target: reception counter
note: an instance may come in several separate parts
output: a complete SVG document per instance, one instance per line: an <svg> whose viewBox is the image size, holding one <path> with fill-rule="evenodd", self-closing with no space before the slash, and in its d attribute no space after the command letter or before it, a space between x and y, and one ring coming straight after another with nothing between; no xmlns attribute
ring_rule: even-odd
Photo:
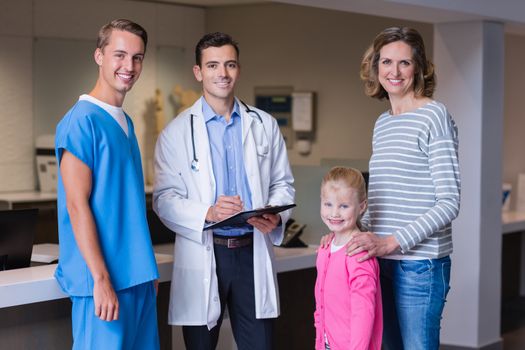
<svg viewBox="0 0 525 350"><path fill-rule="evenodd" d="M525 231L525 212L507 211L502 213L502 234L508 234L518 232Z"/></svg>
<svg viewBox="0 0 525 350"><path fill-rule="evenodd" d="M16 306L64 298L68 297L61 290L53 276L57 264L50 264L0 272L0 308ZM315 246L304 248L285 248L275 247L276 262L277 272L285 272L315 267ZM169 252L173 250L173 246L170 244L155 246L155 255L160 275L159 282L171 281L171 277L173 257Z"/></svg>
<svg viewBox="0 0 525 350"><path fill-rule="evenodd" d="M27 268L4 271L0 272L0 308L9 307L65 298L68 297L62 291L53 276L57 265L51 264L49 265L35 266ZM172 262L173 260L171 255L155 253L159 270L160 276L159 282L169 281L171 277Z"/></svg>
<svg viewBox="0 0 525 350"><path fill-rule="evenodd" d="M25 191L18 191L16 192L6 192L0 193L0 210L11 209L15 209L19 206L23 206L29 203L33 207L38 207L37 204L48 203L56 204L57 196L56 192ZM153 187L146 184L145 189L146 195L150 195L153 191Z"/></svg>
<svg viewBox="0 0 525 350"><path fill-rule="evenodd" d="M519 241L521 245L519 257L520 261L519 268L519 294L523 297L525 297L525 238L522 233L525 233L525 212L508 211L510 212L502 212L502 234L504 235L508 234L521 233L521 236Z"/></svg>
<svg viewBox="0 0 525 350"><path fill-rule="evenodd" d="M66 295L62 292L53 276L57 264L50 264L0 272L0 337L2 345L10 349L69 349L71 345L70 303ZM302 341L306 344L312 344L314 335L312 314L314 306L313 293L313 286L315 282L315 270L316 246L303 248L274 248L281 298L281 317L277 320L276 333L278 348ZM178 348L181 339L172 339L174 333L167 323L167 315L173 256L173 244L163 244L154 246L160 277L158 304L159 330L161 337L161 349L169 350ZM305 325L295 335L285 325L297 323ZM228 345L224 349L232 349Z"/></svg>

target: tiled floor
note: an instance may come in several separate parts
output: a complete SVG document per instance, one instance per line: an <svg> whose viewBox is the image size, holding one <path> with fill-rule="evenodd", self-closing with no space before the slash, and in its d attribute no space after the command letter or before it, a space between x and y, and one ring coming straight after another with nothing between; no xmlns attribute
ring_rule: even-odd
<svg viewBox="0 0 525 350"><path fill-rule="evenodd" d="M501 330L504 341L504 350L521 350L525 349L525 297L507 300L502 303L502 322Z"/></svg>

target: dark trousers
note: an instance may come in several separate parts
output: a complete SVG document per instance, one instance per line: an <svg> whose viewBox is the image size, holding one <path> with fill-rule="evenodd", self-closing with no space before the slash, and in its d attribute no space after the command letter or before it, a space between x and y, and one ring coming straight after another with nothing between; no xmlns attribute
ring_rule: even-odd
<svg viewBox="0 0 525 350"><path fill-rule="evenodd" d="M215 244L214 249L221 307L221 314L216 326L210 330L205 326L183 326L183 335L186 348L190 350L212 350L216 348L225 308L227 305L233 333L238 350L271 350L273 339L273 319L256 319L255 312L253 255L253 245L237 248L229 248Z"/></svg>

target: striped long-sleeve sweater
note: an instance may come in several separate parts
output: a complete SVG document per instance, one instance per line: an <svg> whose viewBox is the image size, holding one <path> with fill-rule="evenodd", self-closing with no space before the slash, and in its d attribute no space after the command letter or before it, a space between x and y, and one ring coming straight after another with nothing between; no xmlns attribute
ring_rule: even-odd
<svg viewBox="0 0 525 350"><path fill-rule="evenodd" d="M370 161L369 170L370 175L368 196L369 208L362 221L364 227L379 235L394 235L399 243L402 254L424 258L438 258L449 255L452 251L451 221L458 216L460 203L460 175L458 161L458 134L456 125L444 105L435 100L413 111L394 116L387 112L383 113L376 122L373 137L373 153Z"/></svg>

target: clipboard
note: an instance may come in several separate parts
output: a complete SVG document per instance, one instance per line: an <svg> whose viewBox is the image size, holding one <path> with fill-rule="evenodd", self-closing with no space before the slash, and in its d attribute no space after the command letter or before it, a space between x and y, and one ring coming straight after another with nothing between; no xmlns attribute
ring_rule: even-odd
<svg viewBox="0 0 525 350"><path fill-rule="evenodd" d="M287 210L296 206L296 204L289 204L285 205L269 206L257 209L246 211L240 212L228 218L221 221L210 224L204 227L204 230L208 230L213 229L224 227L233 227L242 226L246 225L246 221L250 218L256 216L260 216L264 214L276 214L283 211Z"/></svg>

